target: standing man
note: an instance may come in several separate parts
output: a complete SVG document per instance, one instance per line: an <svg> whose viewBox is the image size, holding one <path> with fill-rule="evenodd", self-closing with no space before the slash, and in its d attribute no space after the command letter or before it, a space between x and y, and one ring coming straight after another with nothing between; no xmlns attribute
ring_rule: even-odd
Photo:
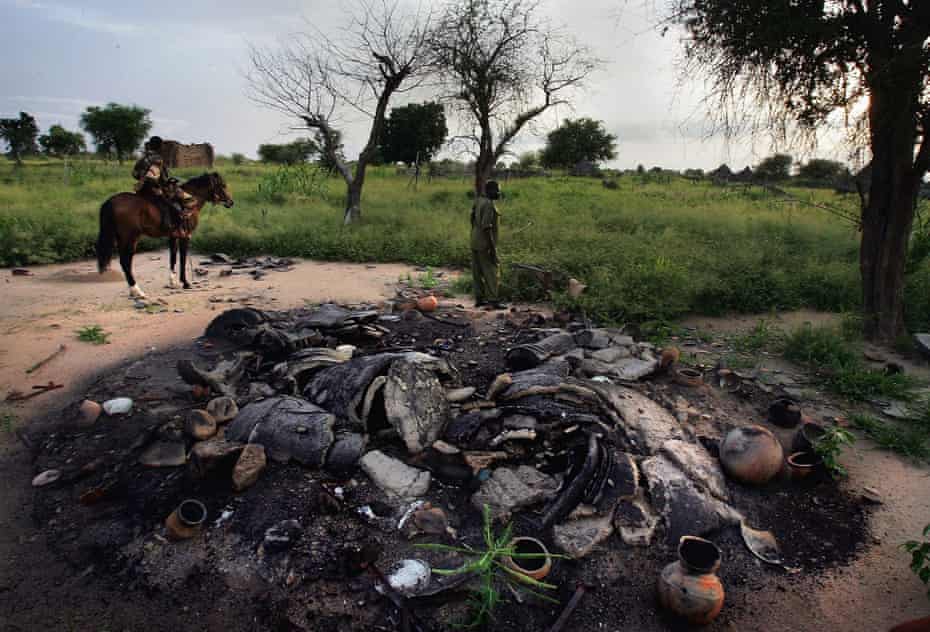
<svg viewBox="0 0 930 632"><path fill-rule="evenodd" d="M471 233L472 271L476 306L488 305L500 310L506 306L499 301L500 263L497 251L500 217L493 201L500 198L499 184L491 179L485 185L484 195L478 196L471 213Z"/></svg>

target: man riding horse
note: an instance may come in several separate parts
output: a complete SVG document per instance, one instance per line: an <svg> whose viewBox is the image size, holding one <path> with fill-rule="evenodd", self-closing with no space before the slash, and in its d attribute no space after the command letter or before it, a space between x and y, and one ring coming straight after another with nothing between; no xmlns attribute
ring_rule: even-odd
<svg viewBox="0 0 930 632"><path fill-rule="evenodd" d="M163 229L170 232L180 228L185 210L190 200L191 196L181 189L176 179L170 177L168 170L161 153L163 142L159 136L152 136L145 145L144 155L136 163L132 172L133 178L137 180L135 192L153 202L160 209Z"/></svg>

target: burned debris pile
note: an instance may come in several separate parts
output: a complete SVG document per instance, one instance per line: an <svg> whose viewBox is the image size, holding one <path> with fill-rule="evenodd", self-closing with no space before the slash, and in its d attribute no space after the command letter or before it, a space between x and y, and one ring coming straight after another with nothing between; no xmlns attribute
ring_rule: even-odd
<svg viewBox="0 0 930 632"><path fill-rule="evenodd" d="M132 364L115 393L112 382L98 384L98 392L133 396L132 412L61 428L44 438L37 468L60 473L37 492L37 513L69 560L128 571L149 586L161 586L208 563L229 584L250 573L289 594L312 589L315 581L341 582L348 591L358 572L376 563L357 559L374 546L385 565L413 556L420 564L455 565L447 557L411 548L420 541L465 542L481 531L484 512L498 525L513 522L514 534L539 537L567 561L553 564L555 577L580 578L600 563L594 552L620 548L656 563L688 537L709 537L731 527L769 545L772 563L783 565L771 524L761 524L752 491L728 480L717 454L717 444L731 424L671 413L672 394L656 391L674 387L674 357L617 330L570 324L568 329L548 328L545 318L514 315L478 328L452 314L428 318L327 305L281 313L233 308L213 320L196 350L178 350L158 360ZM391 609L447 589L428 578L398 593L391 576L375 580ZM374 614L359 606L348 628L365 629ZM79 534L68 533L68 522L85 525ZM638 383L650 375L658 385Z"/></svg>

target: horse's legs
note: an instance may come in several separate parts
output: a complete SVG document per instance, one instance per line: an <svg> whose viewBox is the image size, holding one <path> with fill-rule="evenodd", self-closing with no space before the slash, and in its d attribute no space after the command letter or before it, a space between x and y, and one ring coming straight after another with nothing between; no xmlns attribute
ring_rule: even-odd
<svg viewBox="0 0 930 632"><path fill-rule="evenodd" d="M127 281L130 287L130 298L145 298L145 294L137 284L132 273L132 261L136 245L135 240L120 240L119 249L120 263Z"/></svg>
<svg viewBox="0 0 930 632"><path fill-rule="evenodd" d="M175 270L177 261L178 247L178 238L174 237L169 237L170 263L169 287L174 289L181 287ZM183 263L182 265L182 273L183 271Z"/></svg>
<svg viewBox="0 0 930 632"><path fill-rule="evenodd" d="M187 263L189 242L189 238L182 238L179 240L180 254L180 264L181 268L180 273L181 284L184 289L190 289L192 285L188 282L187 275Z"/></svg>

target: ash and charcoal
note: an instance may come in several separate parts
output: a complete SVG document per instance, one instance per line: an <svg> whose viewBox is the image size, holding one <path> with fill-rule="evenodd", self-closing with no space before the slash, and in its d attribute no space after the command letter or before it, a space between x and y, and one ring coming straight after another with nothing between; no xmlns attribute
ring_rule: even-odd
<svg viewBox="0 0 930 632"><path fill-rule="evenodd" d="M682 396L694 395L672 381L659 350L615 330L570 324L568 329L539 327L543 318L515 313L477 329L439 318L424 319L328 305L280 313L235 308L216 317L194 350L182 349L148 360L147 379L109 378L95 388L101 399L130 394L136 402L128 417L103 417L92 427L61 427L43 440L36 471L58 469L60 477L37 490L36 516L63 555L76 564L127 573L143 585L165 589L208 566L227 585L241 585L246 575L291 595L315 592L322 584L358 603L357 554L375 548L384 567L412 556L448 568L462 561L411 548L415 542L478 543L484 506L500 524L512 520L516 533L540 536L573 561L557 564L553 579L567 584L626 576L624 569L605 568L618 549L655 568L670 556L681 535L715 536L724 548L731 577L755 577L761 572L784 573L781 566L764 569L744 546L739 534L772 532L782 548L778 563L812 570L849 560L865 535L865 511L828 481L750 488L726 479L713 448L731 426L728 419L697 422L680 412ZM205 504L209 517L193 540L166 542L164 520L188 497ZM301 610L293 599L287 617L329 616L325 599ZM354 608L347 629L370 629L373 608ZM552 611L532 611L533 601L517 615L544 627ZM739 401L748 422L753 402ZM434 612L437 629L443 628L442 608ZM655 575L639 580L649 590ZM716 397L708 386L699 398Z"/></svg>

